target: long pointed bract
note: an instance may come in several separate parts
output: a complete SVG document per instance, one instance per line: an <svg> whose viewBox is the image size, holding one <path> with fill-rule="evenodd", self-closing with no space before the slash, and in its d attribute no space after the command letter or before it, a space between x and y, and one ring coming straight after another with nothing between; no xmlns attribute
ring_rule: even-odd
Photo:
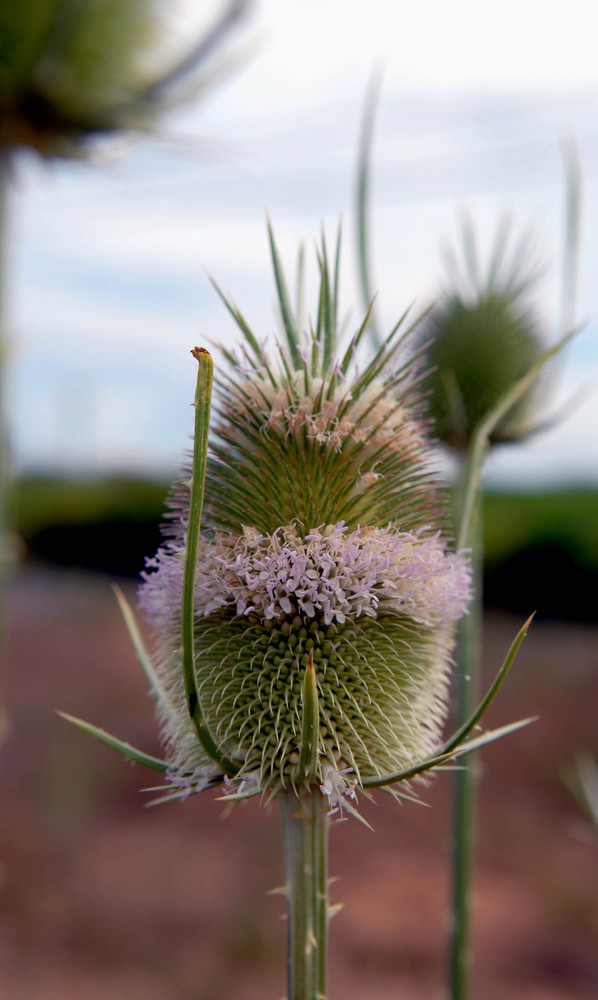
<svg viewBox="0 0 598 1000"><path fill-rule="evenodd" d="M204 348L197 347L191 350L199 365L195 398L195 431L189 505L183 586L181 629L183 674L189 714L194 724L199 741L207 753L222 769L225 774L232 775L238 771L238 765L221 754L206 724L197 688L194 659L195 627L194 593L198 546L204 494L213 366L211 356Z"/></svg>

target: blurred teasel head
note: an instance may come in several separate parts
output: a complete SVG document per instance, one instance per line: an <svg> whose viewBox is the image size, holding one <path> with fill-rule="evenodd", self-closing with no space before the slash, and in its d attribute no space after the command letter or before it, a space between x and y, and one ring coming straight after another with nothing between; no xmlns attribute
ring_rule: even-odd
<svg viewBox="0 0 598 1000"><path fill-rule="evenodd" d="M337 285L339 244L333 268L329 268L325 243L319 255L321 279L318 309L313 329L301 331L292 310L273 238L271 244L284 336L270 351L254 334L234 304L219 292L244 338L237 354L224 351L228 367L215 378L215 402L205 484L204 522L193 565L192 685L202 713L194 718L183 668L185 567L191 527L187 484L176 490L166 543L148 563L140 593L141 605L156 629L158 654L155 687L174 796L201 789L223 778L234 778L230 795L275 794L282 790L318 786L334 805L364 783L413 764L436 748L445 713L455 621L465 613L471 595L468 557L448 550L443 495L430 468L425 426L421 419L417 365L402 352L409 332L401 321L371 361L360 366L357 360L368 317L340 354L337 347ZM206 352L195 351L201 365Z"/></svg>
<svg viewBox="0 0 598 1000"><path fill-rule="evenodd" d="M450 279L421 329L421 339L425 344L425 357L429 373L425 383L428 394L428 409L437 438L456 451L466 451L477 426L508 390L527 374L543 353L545 346L530 300L530 292L541 274L527 233L508 251L510 224L505 217L498 227L486 274L482 271L471 222L465 220L463 227L464 275L452 250L448 255ZM535 429L541 386L537 380L495 426L490 436L490 445L522 440Z"/></svg>
<svg viewBox="0 0 598 1000"><path fill-rule="evenodd" d="M0 0L0 149L10 151L25 146L49 157L79 157L84 150L84 143L91 138L121 131L147 129L173 101L173 95L183 80L192 77L196 92L221 73L222 64L213 60L229 30L248 7L248 0L230 0L220 5L211 24L183 52L171 57L167 52L167 5L160 0L82 0Z"/></svg>

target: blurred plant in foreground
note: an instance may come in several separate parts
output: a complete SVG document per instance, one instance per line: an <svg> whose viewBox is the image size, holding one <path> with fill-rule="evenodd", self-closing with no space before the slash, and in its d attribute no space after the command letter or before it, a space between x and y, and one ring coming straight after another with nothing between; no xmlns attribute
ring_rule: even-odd
<svg viewBox="0 0 598 1000"><path fill-rule="evenodd" d="M575 766L565 778L568 786L579 805L591 822L596 834L598 834L598 763L596 759L590 752L578 752L575 762Z"/></svg>
<svg viewBox="0 0 598 1000"><path fill-rule="evenodd" d="M359 817L357 796L380 786L402 800L416 797L408 782L526 723L517 723L468 739L507 673L528 623L519 632L489 693L452 737L441 743L455 622L465 613L471 595L467 554L448 548L441 493L428 465L429 445L421 422L416 362L398 358L409 332L400 320L371 361L358 368L355 359L368 324L368 315L343 352L337 349L337 286L340 248L330 269L324 242L319 255L321 278L316 327L305 333L293 313L273 237L271 249L285 340L268 353L231 300L219 293L244 336L238 355L225 352L230 371L218 376L214 438L207 449L213 361L202 347L191 351L199 365L195 402L195 439L190 477L175 493L167 541L148 565L140 600L158 632L155 663L145 648L129 607L120 599L133 643L156 700L166 749L166 761L150 757L83 721L66 718L124 755L165 774L160 802L224 783L223 799L232 803L254 795L281 803L288 917L288 1000L324 1000L326 994L326 944L328 919L327 836L331 816L346 811ZM205 489L207 536L199 539Z"/></svg>
<svg viewBox="0 0 598 1000"><path fill-rule="evenodd" d="M46 0L0 0L0 147L4 152L27 146L45 156L80 157L93 136L150 127L159 114L172 105L174 88L192 73L195 91L207 85L222 71L222 63L210 64L210 59L227 32L248 7L248 0L232 0L222 5L213 24L189 45L187 51L173 59L165 54L166 4L161 0L61 0L57 3Z"/></svg>
<svg viewBox="0 0 598 1000"><path fill-rule="evenodd" d="M7 349L4 310L4 277L7 252L6 219L9 188L18 152L28 149L45 158L85 158L95 138L150 129L160 115L184 95L182 85L192 83L194 95L214 83L234 62L222 60L221 46L230 30L248 8L250 0L228 0L215 10L215 19L176 58L167 54L166 39L168 4L159 0L0 0L0 604L2 608L7 569L12 557L7 521L7 495L10 476L5 407L5 365ZM0 741L3 723L0 718Z"/></svg>

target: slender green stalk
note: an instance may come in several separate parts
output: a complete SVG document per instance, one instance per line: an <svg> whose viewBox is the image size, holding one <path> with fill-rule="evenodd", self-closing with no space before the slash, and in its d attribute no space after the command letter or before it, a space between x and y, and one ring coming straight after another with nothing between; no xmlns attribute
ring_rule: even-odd
<svg viewBox="0 0 598 1000"><path fill-rule="evenodd" d="M469 614L461 623L456 718L457 726L462 725L468 719L477 700L479 684L479 654L482 608L482 582L483 552L480 516L483 465L488 452L490 435L497 423L522 396L548 361L561 350L575 332L571 331L558 342L540 355L528 373L507 390L476 428L469 445L458 490L458 512L457 549L471 548L475 600ZM453 834L452 887L452 911L450 953L449 994L451 1000L466 1000L468 995L469 961L470 900L473 865L473 799L475 792L474 771L476 761L474 757L455 778Z"/></svg>
<svg viewBox="0 0 598 1000"><path fill-rule="evenodd" d="M450 965L449 974L451 1000L463 1000L467 995L470 965L471 911L471 894L475 861L475 806L476 756L461 763L461 768L455 773L452 823L453 837L451 917L449 942ZM467 722L479 699L480 680L479 673L483 608L482 587L483 553L481 514L476 510L474 536L471 540L471 558L474 598L468 614L461 623L459 638L459 666L455 723L458 728ZM467 491L464 482L461 497Z"/></svg>
<svg viewBox="0 0 598 1000"><path fill-rule="evenodd" d="M287 1000L326 1000L327 935L329 918L327 860L327 849L329 824L327 799L314 786L299 797L291 790L280 794L286 883L284 893L287 900Z"/></svg>
<svg viewBox="0 0 598 1000"><path fill-rule="evenodd" d="M369 216L370 163L377 103L381 84L381 74L377 71L372 77L367 90L358 145L357 212L357 236L359 267L362 297L365 309L370 310L373 298L372 291L370 253L371 239L368 226ZM375 349L380 347L383 339L378 328L373 308L370 315L370 336Z"/></svg>
<svg viewBox="0 0 598 1000"><path fill-rule="evenodd" d="M580 267L579 266L581 246L581 214L583 198L583 176L578 146L572 138L562 144L562 150L566 189L564 219L564 230L562 268L561 312L560 321L563 334L574 326L576 317Z"/></svg>
<svg viewBox="0 0 598 1000"><path fill-rule="evenodd" d="M10 558L10 529L8 511L8 495L10 476L7 430L6 395L6 366L8 347L5 327L6 220L9 184L10 180L10 158L7 150L0 150L0 649L2 648L4 637L4 628L5 600ZM3 741L7 726L3 704L0 701L0 745Z"/></svg>

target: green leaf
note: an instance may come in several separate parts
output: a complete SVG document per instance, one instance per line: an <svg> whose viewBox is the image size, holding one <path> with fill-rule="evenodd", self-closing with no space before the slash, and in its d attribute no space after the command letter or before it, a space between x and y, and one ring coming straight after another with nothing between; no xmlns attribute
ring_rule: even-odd
<svg viewBox="0 0 598 1000"><path fill-rule="evenodd" d="M312 784L316 781L318 757L319 729L319 715L317 681L312 654L310 650L302 688L302 725L300 755L298 767L299 780L305 780L308 784Z"/></svg>
<svg viewBox="0 0 598 1000"><path fill-rule="evenodd" d="M478 723L498 692L513 662L517 652L526 634L534 615L532 614L520 629L512 643L494 681L486 694L470 717L434 754L417 764L393 775L378 779L371 779L363 782L364 787L379 787L413 777L417 774L469 752L475 749L476 740L466 743L462 742ZM506 726L492 732L505 735L532 720L526 720L522 723L511 724L513 728ZM499 737L491 733L483 735L477 739L483 741L480 745Z"/></svg>
<svg viewBox="0 0 598 1000"><path fill-rule="evenodd" d="M282 267L275 242L271 223L267 219L267 226L270 245L272 263L274 272L280 310L287 343L292 362L296 370L303 370L303 363L299 350L298 341L299 333L293 313Z"/></svg>
<svg viewBox="0 0 598 1000"><path fill-rule="evenodd" d="M233 318L249 344L259 365L263 360L259 344L255 336L239 310L232 301L225 294L212 276L208 274L208 277L212 285Z"/></svg>
<svg viewBox="0 0 598 1000"><path fill-rule="evenodd" d="M111 735L104 730L62 711L57 712L61 717L108 747L118 752L123 756L135 762L143 765L155 771L166 773L169 768L167 763L141 751Z"/></svg>
<svg viewBox="0 0 598 1000"><path fill-rule="evenodd" d="M373 828L361 814L350 802L346 797L344 797L339 807L340 811L346 810L348 812L363 825L372 832L374 832Z"/></svg>
<svg viewBox="0 0 598 1000"><path fill-rule="evenodd" d="M575 772L567 778L567 783L579 804L598 831L598 764L596 760L589 752L577 754L575 765Z"/></svg>
<svg viewBox="0 0 598 1000"><path fill-rule="evenodd" d="M440 749L439 753L447 753L463 741L479 722L501 687L503 682L507 675L535 614L535 611L526 621L517 634L511 645L494 681L485 696L470 717Z"/></svg>
<svg viewBox="0 0 598 1000"><path fill-rule="evenodd" d="M120 587L114 584L112 589L116 597L130 638L137 658L152 692L162 696L161 687L151 658L142 638L133 612Z"/></svg>
<svg viewBox="0 0 598 1000"><path fill-rule="evenodd" d="M112 588L117 598L122 615L137 658L149 686L151 693L159 704L161 711L175 722L177 715L170 699L167 695L157 674L151 657L145 645L132 610L121 589L116 584Z"/></svg>
<svg viewBox="0 0 598 1000"><path fill-rule="evenodd" d="M377 779L366 779L363 783L365 788L379 787L410 779L429 770L442 767L461 757L466 755L535 721L537 717L530 717L514 723L509 724L487 732L474 739L463 744L447 753L435 754L412 766L394 774Z"/></svg>

